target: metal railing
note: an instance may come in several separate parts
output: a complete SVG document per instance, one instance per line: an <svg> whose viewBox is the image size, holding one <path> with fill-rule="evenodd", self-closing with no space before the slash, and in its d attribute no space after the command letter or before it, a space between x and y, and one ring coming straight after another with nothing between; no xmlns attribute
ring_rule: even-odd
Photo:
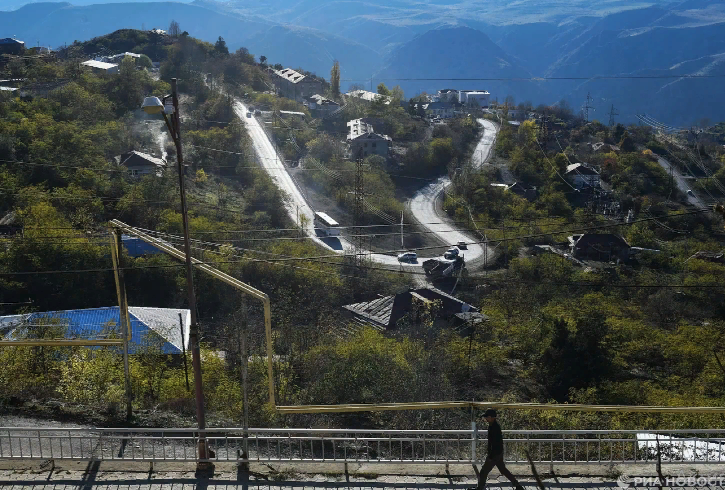
<svg viewBox="0 0 725 490"><path fill-rule="evenodd" d="M416 464L471 464L485 457L486 440L485 431L469 430L357 430L335 429L249 429L246 443L249 449L249 458L242 458L245 441L243 428L206 429L205 435L209 446L214 452L211 462L233 461L237 462L306 463L334 462ZM660 431L656 434L633 431L591 430L550 431L542 430L518 430L504 431L506 462L525 463L527 451L534 462L550 464L570 464L655 463L658 458L658 446L662 463L712 464L725 462L725 429ZM77 460L196 461L197 430L192 429L109 429L0 428L0 459Z"/></svg>

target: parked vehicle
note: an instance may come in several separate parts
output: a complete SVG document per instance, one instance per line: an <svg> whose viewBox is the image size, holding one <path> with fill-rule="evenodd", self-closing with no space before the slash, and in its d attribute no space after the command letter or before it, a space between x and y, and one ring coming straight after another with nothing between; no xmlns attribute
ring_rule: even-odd
<svg viewBox="0 0 725 490"><path fill-rule="evenodd" d="M687 191L687 195L692 196L690 197L695 197L693 191L689 189Z"/></svg>
<svg viewBox="0 0 725 490"><path fill-rule="evenodd" d="M252 113L251 112L247 112L246 116L247 118L251 118L252 117Z"/></svg>
<svg viewBox="0 0 725 490"><path fill-rule="evenodd" d="M398 255L398 258L397 256L399 262L416 262L417 260L417 254L414 252L406 252L408 253L403 253Z"/></svg>
<svg viewBox="0 0 725 490"><path fill-rule="evenodd" d="M457 247L462 250L467 250L467 243L463 241L459 241L457 244Z"/></svg>
<svg viewBox="0 0 725 490"><path fill-rule="evenodd" d="M456 248L451 248L445 252L444 257L446 259L451 260L456 258L459 254L459 250Z"/></svg>
<svg viewBox="0 0 725 490"><path fill-rule="evenodd" d="M261 111L258 109L257 108L254 112L255 116L259 116L261 115Z"/></svg>

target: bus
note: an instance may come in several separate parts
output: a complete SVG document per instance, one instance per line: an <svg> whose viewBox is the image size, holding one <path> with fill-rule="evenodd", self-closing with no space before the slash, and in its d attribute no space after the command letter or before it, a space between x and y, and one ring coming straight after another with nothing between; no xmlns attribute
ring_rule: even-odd
<svg viewBox="0 0 725 490"><path fill-rule="evenodd" d="M315 212L315 217L314 222L315 228L323 231L326 235L331 236L340 236L339 223L337 222L324 212Z"/></svg>

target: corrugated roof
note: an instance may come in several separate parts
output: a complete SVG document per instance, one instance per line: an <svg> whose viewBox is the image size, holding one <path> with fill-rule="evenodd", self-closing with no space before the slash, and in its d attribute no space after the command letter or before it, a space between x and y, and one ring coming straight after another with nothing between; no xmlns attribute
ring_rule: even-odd
<svg viewBox="0 0 725 490"><path fill-rule="evenodd" d="M361 316L377 325L387 328L389 325L395 296L386 296L369 301L342 306L343 308L357 315Z"/></svg>
<svg viewBox="0 0 725 490"><path fill-rule="evenodd" d="M284 69L279 71L275 70L275 73L280 77L292 83L298 83L305 79L305 75L298 72L289 68Z"/></svg>
<svg viewBox="0 0 725 490"><path fill-rule="evenodd" d="M116 64L93 60L89 60L81 63L81 65L93 68L103 69L104 70L108 70L119 66Z"/></svg>
<svg viewBox="0 0 725 490"><path fill-rule="evenodd" d="M110 307L33 313L0 317L0 333L8 340L17 340L28 336L26 328L28 324L57 324L66 327L65 338L102 339L121 332L119 307ZM148 307L129 307L132 334L129 349L130 354L138 353L144 346L157 345L152 332L161 337L160 352L167 354L178 354L182 352L182 338L179 317L180 313L184 323L184 347L188 346L190 319L190 311L185 309L154 308Z"/></svg>

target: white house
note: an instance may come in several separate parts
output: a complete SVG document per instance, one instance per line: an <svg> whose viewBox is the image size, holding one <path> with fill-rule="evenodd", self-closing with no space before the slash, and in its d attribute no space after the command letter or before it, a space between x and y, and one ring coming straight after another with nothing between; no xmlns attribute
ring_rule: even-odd
<svg viewBox="0 0 725 490"><path fill-rule="evenodd" d="M373 126L360 119L352 120L347 123L348 131L347 141L350 145L351 153L354 159L362 152L363 157L375 154L383 157L387 157L392 144L392 140L389 136L378 134L374 132Z"/></svg>
<svg viewBox="0 0 725 490"><path fill-rule="evenodd" d="M458 102L466 105L471 106L483 108L487 108L489 105L490 97L490 93L486 91L469 91L459 91L459 97Z"/></svg>
<svg viewBox="0 0 725 490"><path fill-rule="evenodd" d="M567 170L565 174L566 178L568 178L576 188L581 188L586 186L593 187L598 187L600 184L600 179L599 172L585 163L576 163L567 166Z"/></svg>
<svg viewBox="0 0 725 490"><path fill-rule="evenodd" d="M114 74L118 73L119 69L118 64L94 60L89 60L81 63L81 65L91 69L92 71L110 74Z"/></svg>
<svg viewBox="0 0 725 490"><path fill-rule="evenodd" d="M379 94L363 90L357 90L349 92L344 96L351 98L355 98L363 101L367 103L371 103L382 98L383 104L389 105L392 99L392 97Z"/></svg>
<svg viewBox="0 0 725 490"><path fill-rule="evenodd" d="M441 119L445 119L454 117L454 110L455 108L453 104L448 102L431 102L427 104L423 104L423 108L427 117L440 117Z"/></svg>
<svg viewBox="0 0 725 490"><path fill-rule="evenodd" d="M309 96L303 98L303 103L308 109L318 111L326 114L333 112L341 106L338 103L332 100L328 99L321 95L317 94Z"/></svg>

